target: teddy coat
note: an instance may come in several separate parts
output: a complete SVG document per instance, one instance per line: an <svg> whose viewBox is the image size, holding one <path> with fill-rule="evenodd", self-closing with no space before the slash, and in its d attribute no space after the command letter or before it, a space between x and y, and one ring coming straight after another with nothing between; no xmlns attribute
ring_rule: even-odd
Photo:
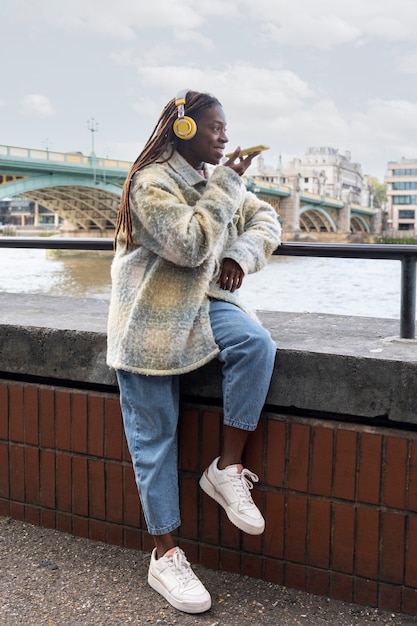
<svg viewBox="0 0 417 626"><path fill-rule="evenodd" d="M211 330L209 315L209 296L230 302L246 310L239 299L238 291L233 293L223 290L216 284L224 257L234 259L246 274L260 270L280 243L280 227L275 210L246 189L241 177L229 167L218 166L211 172L205 165L205 177L198 173L179 153L175 152L168 162L151 164L135 174L131 183L130 200L133 242L126 249L124 232L119 235L111 270L112 286L108 322L108 341L107 362L110 367L146 375L168 375L185 373L198 368L217 356L219 350Z"/></svg>

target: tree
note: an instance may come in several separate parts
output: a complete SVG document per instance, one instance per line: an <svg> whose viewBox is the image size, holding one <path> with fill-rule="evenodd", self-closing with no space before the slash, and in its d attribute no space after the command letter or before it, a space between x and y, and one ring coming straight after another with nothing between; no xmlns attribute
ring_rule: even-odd
<svg viewBox="0 0 417 626"><path fill-rule="evenodd" d="M377 178L372 176L368 176L367 179L369 186L370 184L371 191L373 198L373 206L376 208L383 208L387 200L387 187L385 183L380 183Z"/></svg>

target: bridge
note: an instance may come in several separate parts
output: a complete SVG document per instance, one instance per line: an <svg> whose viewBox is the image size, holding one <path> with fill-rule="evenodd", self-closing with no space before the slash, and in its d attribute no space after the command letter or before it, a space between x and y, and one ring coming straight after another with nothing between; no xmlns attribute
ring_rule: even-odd
<svg viewBox="0 0 417 626"><path fill-rule="evenodd" d="M64 221L63 231L82 235L107 236L113 231L116 223L118 207L124 181L131 166L131 162L98 157L94 154L87 156L79 152L61 152L0 145L0 200L13 197L23 197L52 212ZM376 230L375 223L376 210L351 203L349 197L338 199L300 191L296 181L291 185L276 184L247 176L244 180L248 189L274 206L282 221L284 234L287 239L301 233L329 233L344 236L353 232L372 232Z"/></svg>

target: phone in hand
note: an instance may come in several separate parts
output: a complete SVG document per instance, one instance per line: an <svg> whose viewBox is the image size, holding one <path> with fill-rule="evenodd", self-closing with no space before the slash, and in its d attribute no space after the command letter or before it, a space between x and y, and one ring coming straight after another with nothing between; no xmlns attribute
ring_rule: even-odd
<svg viewBox="0 0 417 626"><path fill-rule="evenodd" d="M259 144L259 145L254 146L240 150L240 155L238 156L247 156L255 152L259 152L270 149L269 148L269 146L263 144ZM226 157L229 158L233 156L234 152L229 153L225 154Z"/></svg>

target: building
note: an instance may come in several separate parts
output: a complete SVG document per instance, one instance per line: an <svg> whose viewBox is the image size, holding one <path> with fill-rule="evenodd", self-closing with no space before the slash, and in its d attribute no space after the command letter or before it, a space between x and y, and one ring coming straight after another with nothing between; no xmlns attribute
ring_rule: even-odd
<svg viewBox="0 0 417 626"><path fill-rule="evenodd" d="M409 159L403 158L399 161L388 162L388 170L385 178L385 182L387 186L387 220L386 229L394 232L401 231L410 235L414 235L417 230L417 223L416 219L417 207L417 159Z"/></svg>
<svg viewBox="0 0 417 626"><path fill-rule="evenodd" d="M351 154L348 150L342 155L338 149L330 147L309 147L301 159L296 157L281 171L282 183L286 183L288 179L298 176L300 189L312 193L339 199L349 196L350 201L365 206L370 206L370 193L366 179L362 172L361 165L351 161Z"/></svg>

